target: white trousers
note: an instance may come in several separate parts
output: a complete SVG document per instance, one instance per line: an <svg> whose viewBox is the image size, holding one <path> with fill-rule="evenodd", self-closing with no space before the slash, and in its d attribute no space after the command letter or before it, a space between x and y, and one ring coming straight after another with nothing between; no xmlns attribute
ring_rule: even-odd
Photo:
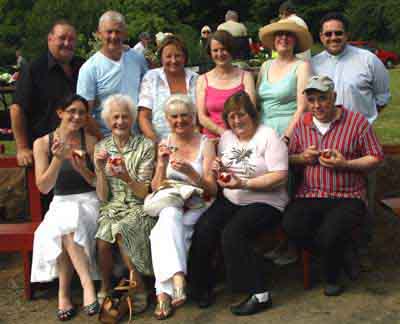
<svg viewBox="0 0 400 324"><path fill-rule="evenodd" d="M157 296L161 293L165 293L172 296L173 290L173 286L172 279L173 275L179 272L187 273L187 255L190 246L195 224L200 216L209 206L199 209L188 210L184 214L182 208L170 207L166 207L160 212L158 221L152 230L150 235L152 260L155 277L155 285Z"/></svg>

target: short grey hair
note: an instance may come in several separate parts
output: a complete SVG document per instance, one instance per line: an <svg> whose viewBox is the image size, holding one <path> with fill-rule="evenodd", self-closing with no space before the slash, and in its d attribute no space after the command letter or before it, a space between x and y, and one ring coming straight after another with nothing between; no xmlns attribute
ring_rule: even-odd
<svg viewBox="0 0 400 324"><path fill-rule="evenodd" d="M239 20L239 16L237 12L233 10L228 10L225 15L225 19L226 21L231 20L237 21Z"/></svg>
<svg viewBox="0 0 400 324"><path fill-rule="evenodd" d="M173 94L165 101L164 106L164 111L166 116L170 113L175 110L177 106L179 106L184 105L190 114L192 114L195 118L196 114L196 108L192 100L189 96L182 94Z"/></svg>
<svg viewBox="0 0 400 324"><path fill-rule="evenodd" d="M99 19L98 28L100 31L101 26L104 22L108 20L121 24L125 27L126 27L126 24L124 16L120 13L116 11L110 10L102 14L100 18Z"/></svg>
<svg viewBox="0 0 400 324"><path fill-rule="evenodd" d="M109 124L109 118L112 111L112 108L114 105L126 107L128 111L132 118L134 124L136 122L136 118L137 112L136 107L132 99L128 95L118 94L113 94L115 95L111 95L104 101L103 106L101 113L101 118L103 119L107 126L111 126Z"/></svg>

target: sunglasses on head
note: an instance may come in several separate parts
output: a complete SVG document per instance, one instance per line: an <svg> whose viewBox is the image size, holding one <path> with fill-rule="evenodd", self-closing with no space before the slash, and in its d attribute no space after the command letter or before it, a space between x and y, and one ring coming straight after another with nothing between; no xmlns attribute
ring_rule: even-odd
<svg viewBox="0 0 400 324"><path fill-rule="evenodd" d="M322 34L326 37L332 37L333 35L338 36L336 37L342 36L344 35L344 31L339 30L337 31L327 31Z"/></svg>

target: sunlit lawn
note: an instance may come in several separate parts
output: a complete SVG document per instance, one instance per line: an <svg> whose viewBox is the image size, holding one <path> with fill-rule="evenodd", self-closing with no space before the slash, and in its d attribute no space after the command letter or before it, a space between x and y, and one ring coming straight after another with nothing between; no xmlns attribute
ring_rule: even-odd
<svg viewBox="0 0 400 324"><path fill-rule="evenodd" d="M399 68L390 70L391 86L391 92L392 98L390 103L379 116L378 120L374 124L375 131L377 132L378 136L383 144L400 144L400 66ZM15 147L13 142L0 142L6 144L6 150L7 154L12 155L15 153Z"/></svg>
<svg viewBox="0 0 400 324"><path fill-rule="evenodd" d="M392 96L390 104L383 110L374 126L375 130L377 133L382 143L389 144L400 144L400 78L400 68L390 70L391 86L391 94Z"/></svg>

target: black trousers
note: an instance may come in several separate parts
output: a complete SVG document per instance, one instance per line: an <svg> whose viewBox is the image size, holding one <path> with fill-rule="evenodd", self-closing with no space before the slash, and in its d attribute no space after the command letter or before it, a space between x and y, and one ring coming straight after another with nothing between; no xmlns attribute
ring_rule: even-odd
<svg viewBox="0 0 400 324"><path fill-rule="evenodd" d="M283 223L283 227L290 239L296 242L298 246L307 248L316 249L321 253L326 280L330 283L336 283L343 265L343 258L344 252L351 240L352 231L356 226L361 224L366 212L366 207L363 201L358 199L303 198L305 199L295 199L287 208L284 214Z"/></svg>
<svg viewBox="0 0 400 324"><path fill-rule="evenodd" d="M214 203L200 218L196 224L188 259L188 276L193 295L195 297L213 289L215 285L215 271L213 267L213 262L218 245L221 240L228 286L233 292L252 293L259 293L267 291L263 257L257 255L252 246L252 240L260 233L273 228L280 223L282 215L280 211L269 205L261 203L256 203L244 206L235 205L224 197L220 195Z"/></svg>

